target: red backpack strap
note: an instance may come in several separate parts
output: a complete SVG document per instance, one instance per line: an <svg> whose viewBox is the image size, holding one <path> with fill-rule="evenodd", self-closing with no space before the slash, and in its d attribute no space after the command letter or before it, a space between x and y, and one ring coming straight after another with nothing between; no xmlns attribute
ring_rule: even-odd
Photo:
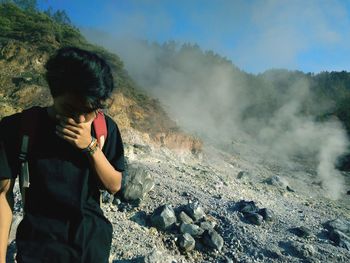
<svg viewBox="0 0 350 263"><path fill-rule="evenodd" d="M96 138L100 146L100 149L102 149L105 142L107 138L107 127L104 113L100 110L98 110L97 113L97 117L94 119L93 124L96 136Z"/></svg>
<svg viewBox="0 0 350 263"><path fill-rule="evenodd" d="M98 110L97 113L97 115L93 122L93 125L96 136L96 138L99 144L101 151L102 149L107 137L107 128L106 121L104 113L100 110ZM100 192L100 207L102 207L102 195Z"/></svg>

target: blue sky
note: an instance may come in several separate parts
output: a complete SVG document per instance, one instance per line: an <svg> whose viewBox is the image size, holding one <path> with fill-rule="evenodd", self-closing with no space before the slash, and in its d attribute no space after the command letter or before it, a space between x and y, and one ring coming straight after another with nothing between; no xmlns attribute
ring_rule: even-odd
<svg viewBox="0 0 350 263"><path fill-rule="evenodd" d="M344 0L310 0L306 1L296 0L186 0L91 0L87 1L79 0L39 0L39 9L43 10L51 6L55 9L64 9L75 25L85 30L93 30L105 32L116 38L140 38L160 42L171 40L196 43L205 50L211 50L229 59L237 66L243 70L252 73L259 73L271 68L283 68L310 72L350 70L350 1Z"/></svg>

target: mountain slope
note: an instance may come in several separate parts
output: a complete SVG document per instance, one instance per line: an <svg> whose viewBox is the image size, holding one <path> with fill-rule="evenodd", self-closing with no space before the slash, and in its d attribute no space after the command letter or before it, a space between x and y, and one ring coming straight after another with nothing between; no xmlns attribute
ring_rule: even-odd
<svg viewBox="0 0 350 263"><path fill-rule="evenodd" d="M89 44L79 32L78 30L68 25L58 24L43 13L24 11L11 4L2 4L0 8L0 69L2 73L0 79L1 108L0 117L14 113L34 105L45 106L53 102L43 75L44 71L44 65L49 56L59 47L74 45L95 52L105 58L111 66L117 88L114 96L115 102L108 112L121 125L121 129L125 131L125 143L129 139L131 128L149 139L143 143L152 143L158 146L167 146L176 150L191 152L200 152L201 144L200 140L183 132L168 116L158 101L152 98L144 92L138 89L123 67L123 63L117 55L108 52L101 47ZM182 143L173 142L175 138Z"/></svg>

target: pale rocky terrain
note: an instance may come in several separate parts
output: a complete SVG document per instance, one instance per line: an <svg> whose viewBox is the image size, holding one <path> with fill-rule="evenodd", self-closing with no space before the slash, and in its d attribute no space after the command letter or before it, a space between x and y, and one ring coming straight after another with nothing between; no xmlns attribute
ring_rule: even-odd
<svg viewBox="0 0 350 263"><path fill-rule="evenodd" d="M312 182L316 181L314 173L306 164L295 163L294 167L283 167L271 160L264 158L251 150L250 155L241 154L250 151L244 144L233 143L234 152L228 153L218 149L209 144L204 144L202 152L196 155L171 151L167 148L155 146L151 144L142 144L142 139L135 134L124 132L125 151L129 166L140 165L154 177L155 183L153 188L138 205L122 201L118 206L108 202L102 205L107 218L113 223L114 231L110 262L350 262L350 251L345 248L337 246L328 237L324 223L333 219L350 220L350 204L348 195L343 195L342 199L334 201L325 197L324 191L320 185ZM205 212L207 218L217 223L216 230L223 238L224 244L220 251L198 244L194 250L183 252L177 246L177 233L158 230L150 224L149 217L157 207L166 203L174 208L197 200ZM241 212L237 211L236 206L239 200L254 201L259 208L269 208L275 216L271 222L263 221L261 225L252 224L245 220ZM309 229L309 237L300 237L291 232L290 229L303 226ZM268 184L263 180L279 175L280 183ZM244 156L255 156L253 161ZM9 250L13 254L14 242ZM138 144L131 144L131 138Z"/></svg>

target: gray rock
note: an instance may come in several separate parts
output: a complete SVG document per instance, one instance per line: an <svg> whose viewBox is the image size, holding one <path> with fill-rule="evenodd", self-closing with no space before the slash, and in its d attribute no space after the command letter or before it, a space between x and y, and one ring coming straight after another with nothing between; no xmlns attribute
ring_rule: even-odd
<svg viewBox="0 0 350 263"><path fill-rule="evenodd" d="M299 227L293 228L292 227L289 231L294 234L300 237L305 238L312 236L312 234L311 230L306 227L302 226Z"/></svg>
<svg viewBox="0 0 350 263"><path fill-rule="evenodd" d="M338 231L342 232L347 235L350 235L350 221L346 220L338 219L334 219L336 220L332 220L325 223L325 227L330 231L334 230L338 230Z"/></svg>
<svg viewBox="0 0 350 263"><path fill-rule="evenodd" d="M145 166L136 164L132 164L134 165L129 165L127 173L123 173L122 188L121 193L124 199L129 201L140 200L151 190L152 190L155 184L154 179L149 170L147 170Z"/></svg>
<svg viewBox="0 0 350 263"><path fill-rule="evenodd" d="M190 224L182 223L180 227L180 232L184 234L185 233L187 233L194 237L198 237L202 235L204 231L204 230L197 225L194 224Z"/></svg>
<svg viewBox="0 0 350 263"><path fill-rule="evenodd" d="M292 243L292 244L295 250L295 251L300 257L309 258L314 256L316 252L315 248L312 245L308 244L303 244L295 242Z"/></svg>
<svg viewBox="0 0 350 263"><path fill-rule="evenodd" d="M114 195L110 194L105 190L101 190L101 194L102 202L105 203L112 203L114 199Z"/></svg>
<svg viewBox="0 0 350 263"><path fill-rule="evenodd" d="M289 192L295 192L295 190L291 188L291 187L287 185L286 188Z"/></svg>
<svg viewBox="0 0 350 263"><path fill-rule="evenodd" d="M211 222L203 221L205 222L201 222L200 224L200 228L202 228L204 230L214 230L215 225Z"/></svg>
<svg viewBox="0 0 350 263"><path fill-rule="evenodd" d="M190 193L186 192L182 192L182 196L186 197L190 197L192 195Z"/></svg>
<svg viewBox="0 0 350 263"><path fill-rule="evenodd" d="M344 248L350 251L350 237L342 232L337 230L334 230L329 233L329 239L333 241L336 245Z"/></svg>
<svg viewBox="0 0 350 263"><path fill-rule="evenodd" d="M148 255L144 256L143 261L145 263L171 263L175 260L173 258L158 250L154 249Z"/></svg>
<svg viewBox="0 0 350 263"><path fill-rule="evenodd" d="M253 213L245 213L244 215L245 219L246 219L253 224L257 225L261 225L263 220L263 216L259 215L261 214Z"/></svg>
<svg viewBox="0 0 350 263"><path fill-rule="evenodd" d="M260 214L266 222L267 221L273 221L275 217L275 216L272 211L273 210L271 210L267 208L261 208L263 209L259 209L258 214Z"/></svg>
<svg viewBox="0 0 350 263"><path fill-rule="evenodd" d="M114 203L112 204L117 206L121 204L121 200L115 196L112 203Z"/></svg>
<svg viewBox="0 0 350 263"><path fill-rule="evenodd" d="M280 245L284 250L283 254L287 254L291 256L301 258L299 259L304 260L301 262L314 262L313 259L315 257L316 251L314 247L312 245L301 242L294 241L290 241L286 242L282 241L283 242L279 242Z"/></svg>
<svg viewBox="0 0 350 263"><path fill-rule="evenodd" d="M279 248L276 246L272 244L270 244L268 249L266 249L264 253L266 257L270 258L272 260L277 259L281 259L279 258L283 257L281 252Z"/></svg>
<svg viewBox="0 0 350 263"><path fill-rule="evenodd" d="M144 152L145 153L150 153L151 151L151 150L150 146L146 145L136 144L137 143L133 144L133 150L134 154L136 154L140 151Z"/></svg>
<svg viewBox="0 0 350 263"><path fill-rule="evenodd" d="M184 211L181 211L179 215L179 218L178 218L181 223L184 223L189 224L193 223L193 222L192 218L187 215Z"/></svg>
<svg viewBox="0 0 350 263"><path fill-rule="evenodd" d="M288 184L287 180L279 176L273 176L269 178L268 177L265 181L264 179L264 182L270 185L276 186L279 187L285 188L289 185Z"/></svg>
<svg viewBox="0 0 350 263"><path fill-rule="evenodd" d="M180 236L179 241L179 246L182 250L187 251L193 250L195 246L195 240L190 234L186 233L184 233L184 234Z"/></svg>
<svg viewBox="0 0 350 263"><path fill-rule="evenodd" d="M222 199L223 197L223 195L221 194L220 194L213 195L213 198L218 199Z"/></svg>
<svg viewBox="0 0 350 263"><path fill-rule="evenodd" d="M190 203L186 205L184 209L187 214L196 222L203 218L205 215L205 214L202 207L201 207L197 201L196 202Z"/></svg>
<svg viewBox="0 0 350 263"><path fill-rule="evenodd" d="M155 210L151 216L150 220L152 225L161 230L166 230L173 226L174 223L176 223L176 218L175 213L172 207L168 205L164 205L159 207Z"/></svg>
<svg viewBox="0 0 350 263"><path fill-rule="evenodd" d="M240 171L237 175L237 179L240 179L245 178L245 179L249 177L251 175L246 171Z"/></svg>
<svg viewBox="0 0 350 263"><path fill-rule="evenodd" d="M331 240L338 246L345 248L350 251L350 221L346 220L338 219L334 219L336 220L332 220L325 223L325 227L329 230L329 239Z"/></svg>
<svg viewBox="0 0 350 263"><path fill-rule="evenodd" d="M219 251L222 249L224 242L223 238L214 230L208 231L209 230L205 230L202 236L204 244L211 248L216 249Z"/></svg>
<svg viewBox="0 0 350 263"><path fill-rule="evenodd" d="M256 213L260 210L259 209L255 204L253 201L249 201L241 200L237 203L237 207L238 211L244 214L247 213Z"/></svg>

